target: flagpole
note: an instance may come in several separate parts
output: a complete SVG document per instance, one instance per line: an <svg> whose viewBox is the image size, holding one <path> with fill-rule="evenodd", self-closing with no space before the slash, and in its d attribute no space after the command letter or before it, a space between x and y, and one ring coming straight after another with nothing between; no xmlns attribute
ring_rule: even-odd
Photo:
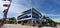
<svg viewBox="0 0 60 28"><path fill-rule="evenodd" d="M7 18L7 14L9 9L11 5L12 0L11 2L10 0L10 3L7 9L7 12L2 12L4 13L3 16L3 20L0 24L0 28L3 26Z"/></svg>
<svg viewBox="0 0 60 28"><path fill-rule="evenodd" d="M7 11L9 10L9 9L11 5L11 1L12 2L11 0ZM9 12L7 12L7 13L8 13Z"/></svg>

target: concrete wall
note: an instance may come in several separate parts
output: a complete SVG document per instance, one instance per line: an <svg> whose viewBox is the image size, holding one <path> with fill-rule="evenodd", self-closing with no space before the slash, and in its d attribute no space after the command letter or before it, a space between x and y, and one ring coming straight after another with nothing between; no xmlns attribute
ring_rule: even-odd
<svg viewBox="0 0 60 28"><path fill-rule="evenodd" d="M29 26L18 24L3 24L5 25L1 28L39 28L37 27ZM60 28L60 25L55 26L57 27L48 27L46 26L42 27L38 27L41 28Z"/></svg>

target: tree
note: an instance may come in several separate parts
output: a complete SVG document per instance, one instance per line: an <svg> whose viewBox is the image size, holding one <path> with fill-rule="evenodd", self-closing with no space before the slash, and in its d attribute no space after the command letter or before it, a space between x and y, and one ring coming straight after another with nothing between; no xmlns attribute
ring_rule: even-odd
<svg viewBox="0 0 60 28"><path fill-rule="evenodd" d="M41 23L45 25L49 23L50 26L56 26L56 22L54 22L51 18L44 16L43 17L43 23Z"/></svg>
<svg viewBox="0 0 60 28"><path fill-rule="evenodd" d="M11 24L16 24L16 18L14 17L10 18L9 17L7 21L6 22L6 23Z"/></svg>
<svg viewBox="0 0 60 28"><path fill-rule="evenodd" d="M10 20L16 20L16 18L14 17L10 18L8 19Z"/></svg>
<svg viewBox="0 0 60 28"><path fill-rule="evenodd" d="M0 22L2 22L2 19L0 19Z"/></svg>

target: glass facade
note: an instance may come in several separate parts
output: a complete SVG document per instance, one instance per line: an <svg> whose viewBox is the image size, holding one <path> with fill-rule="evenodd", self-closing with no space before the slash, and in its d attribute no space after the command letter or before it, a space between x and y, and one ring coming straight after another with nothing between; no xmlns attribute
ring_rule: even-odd
<svg viewBox="0 0 60 28"><path fill-rule="evenodd" d="M42 16L41 13L40 14L37 10L33 9L29 9L29 10L23 12L23 14L18 16L17 18L18 20L19 25L20 23L27 25L39 25L41 22L41 20L40 20ZM23 22L24 23L22 23L22 22Z"/></svg>
<svg viewBox="0 0 60 28"><path fill-rule="evenodd" d="M18 20L20 20L20 19L26 19L26 18L30 18L31 17L34 23L38 23L39 24L40 21L39 21L41 16L40 15L41 15L41 13L39 13L37 10L34 9L29 9L29 10L23 12L24 15L21 16L20 17L18 17ZM29 14L31 14L30 16ZM25 15L25 16L24 16Z"/></svg>
<svg viewBox="0 0 60 28"><path fill-rule="evenodd" d="M33 22L39 24L40 22L41 16L42 18L41 12L40 14L37 10L33 9L32 12L32 14Z"/></svg>
<svg viewBox="0 0 60 28"><path fill-rule="evenodd" d="M32 15L29 16L26 15L22 17L18 17L18 20L28 18L32 17L30 16Z"/></svg>
<svg viewBox="0 0 60 28"><path fill-rule="evenodd" d="M22 13L25 14L31 14L31 9L28 10Z"/></svg>
<svg viewBox="0 0 60 28"><path fill-rule="evenodd" d="M18 20L22 19L29 18L32 16L27 14L31 14L31 9L30 9L26 11L24 11L22 15L18 16ZM24 15L25 15L25 16L24 17Z"/></svg>
<svg viewBox="0 0 60 28"><path fill-rule="evenodd" d="M34 12L32 12L32 18L34 18L38 19L39 17L39 15Z"/></svg>

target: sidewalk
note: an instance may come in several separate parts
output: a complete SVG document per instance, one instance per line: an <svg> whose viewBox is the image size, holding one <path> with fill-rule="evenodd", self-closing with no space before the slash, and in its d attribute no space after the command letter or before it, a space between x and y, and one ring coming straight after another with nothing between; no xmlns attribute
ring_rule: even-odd
<svg viewBox="0 0 60 28"><path fill-rule="evenodd" d="M2 27L5 28L37 28L39 27L28 26L17 24L6 24Z"/></svg>
<svg viewBox="0 0 60 28"><path fill-rule="evenodd" d="M1 28L38 28L38 27L29 26L18 24L6 24ZM60 28L60 25L55 26L57 27L50 27L44 26L39 28L59 28Z"/></svg>

